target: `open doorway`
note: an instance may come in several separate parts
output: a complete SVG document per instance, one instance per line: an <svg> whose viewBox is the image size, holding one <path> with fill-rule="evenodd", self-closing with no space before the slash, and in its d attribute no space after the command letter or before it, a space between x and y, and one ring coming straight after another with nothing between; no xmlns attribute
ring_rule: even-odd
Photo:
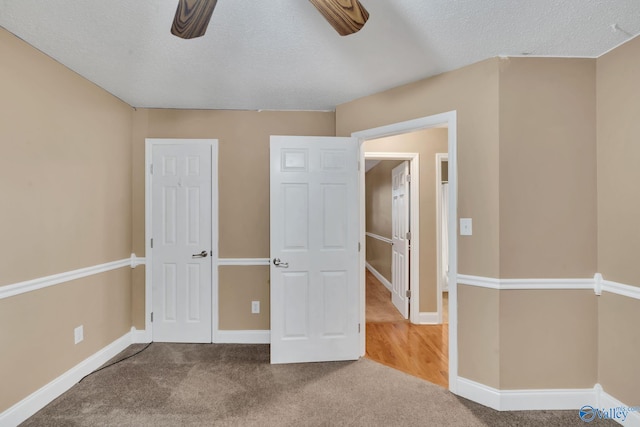
<svg viewBox="0 0 640 427"><path fill-rule="evenodd" d="M457 273L456 211L457 207L456 198L457 187L456 152L456 111L445 113L357 132L351 135L359 139L361 148L361 163L364 164L365 156L365 142L395 135L401 135L429 128L447 128L448 175L449 199L449 211L446 220L449 245L448 250L449 265L448 280L449 285L448 314L449 325L446 332L448 347L448 371L443 375L448 376L448 387L452 392L456 393L458 356L457 351L457 291L455 286ZM410 254L412 284L419 284L412 287L412 299L415 291L422 293L412 305L409 325L423 323L438 323L442 316L442 294L437 292L438 283L435 271L437 263L434 250L434 282L425 288L422 279L414 276L414 266L419 266L421 247L425 242L412 242ZM366 276L365 272L366 260L365 251L360 252L361 274L361 322L366 325ZM366 243L365 176L364 166L361 170L360 188L361 214L361 241ZM364 357L366 351L366 333L361 335L361 353ZM421 222L412 217L412 227ZM428 160L432 168L435 164L434 157ZM429 188L435 193L435 184ZM435 217L435 205L431 214ZM416 229L412 228L412 233L416 233Z"/></svg>
<svg viewBox="0 0 640 427"><path fill-rule="evenodd" d="M367 272L366 289L366 357L443 386L448 386L448 331L446 321L443 325L442 294L438 294L438 260L444 257L437 253L441 248L436 244L438 232L437 212L440 207L437 170L434 160L438 154L448 150L448 132L445 126L365 141L363 145L365 158L365 206L366 228L365 252ZM414 251L417 262L407 262ZM409 319L406 308L410 304L412 314Z"/></svg>

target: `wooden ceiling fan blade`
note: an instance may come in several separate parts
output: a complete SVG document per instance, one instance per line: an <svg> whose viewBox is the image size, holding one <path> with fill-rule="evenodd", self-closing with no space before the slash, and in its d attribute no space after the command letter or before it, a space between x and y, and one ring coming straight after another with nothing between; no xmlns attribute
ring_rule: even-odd
<svg viewBox="0 0 640 427"><path fill-rule="evenodd" d="M171 31L172 34L183 39L190 39L200 37L204 35L217 2L217 0L179 0Z"/></svg>
<svg viewBox="0 0 640 427"><path fill-rule="evenodd" d="M349 35L358 32L365 24L369 17L369 13L358 0L309 0L316 8L341 36Z"/></svg>

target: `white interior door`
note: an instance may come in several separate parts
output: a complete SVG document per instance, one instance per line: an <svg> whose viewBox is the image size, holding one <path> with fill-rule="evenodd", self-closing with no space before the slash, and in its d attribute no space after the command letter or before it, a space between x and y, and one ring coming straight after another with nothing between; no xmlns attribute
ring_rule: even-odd
<svg viewBox="0 0 640 427"><path fill-rule="evenodd" d="M182 342L205 343L212 341L212 150L212 141L157 144L152 147L151 187L152 199L152 258L153 340L161 342Z"/></svg>
<svg viewBox="0 0 640 427"><path fill-rule="evenodd" d="M271 363L290 363L341 360L356 360L359 356L359 326L358 221L359 203L357 181L358 142L350 138L271 136L270 152L271 277Z"/></svg>
<svg viewBox="0 0 640 427"><path fill-rule="evenodd" d="M392 170L392 301L394 305L406 319L408 318L409 310L409 299L406 294L409 289L409 220L409 162L405 161Z"/></svg>

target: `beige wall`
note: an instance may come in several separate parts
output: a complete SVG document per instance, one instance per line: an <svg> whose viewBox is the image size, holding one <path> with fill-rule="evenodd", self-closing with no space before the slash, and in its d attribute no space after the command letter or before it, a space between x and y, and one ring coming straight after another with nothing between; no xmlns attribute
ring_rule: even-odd
<svg viewBox="0 0 640 427"><path fill-rule="evenodd" d="M595 59L526 58L511 58L501 61L500 74L500 278L577 278L592 277L596 271L596 169L595 108Z"/></svg>
<svg viewBox="0 0 640 427"><path fill-rule="evenodd" d="M638 80L640 73L640 36L601 57L597 61L597 147L598 231L598 270L605 279L633 286L640 286L640 264L637 259L640 252L640 227L637 222L640 217L640 199L638 195L640 147L640 96ZM640 395L640 366L638 362L640 347L640 301L604 292L599 299L599 381L607 392L626 404L635 405Z"/></svg>
<svg viewBox="0 0 640 427"><path fill-rule="evenodd" d="M435 157L436 153L447 153L448 145L448 130L444 128L434 128L390 137L367 141L363 144L365 151L378 152L414 152L419 153L420 217L420 291L419 312L437 312L437 253L436 230L436 175Z"/></svg>
<svg viewBox="0 0 640 427"><path fill-rule="evenodd" d="M406 85L340 105L336 108L336 135L349 136L353 132L454 110L457 110L458 126L457 131L458 149L458 217L474 217L474 236L458 237L458 267L460 273L490 277L499 277L499 233L498 160L499 140L498 101L499 59L491 59L447 73Z"/></svg>
<svg viewBox="0 0 640 427"><path fill-rule="evenodd" d="M0 193L3 197L0 231L0 286L127 258L131 251L131 140L132 108L0 28L0 50L4 59L0 63L0 139L2 146L0 161ZM0 300L0 374L3 384L0 388L0 413L130 330L130 268L125 268ZM73 341L73 328L84 324L84 341L76 346Z"/></svg>
<svg viewBox="0 0 640 427"><path fill-rule="evenodd" d="M500 389L543 389L566 388L570 389L591 388L597 383L597 300L592 290L500 290L500 316L499 320L500 336Z"/></svg>
<svg viewBox="0 0 640 427"><path fill-rule="evenodd" d="M596 271L596 229L595 59L508 58L500 63L500 278L590 278ZM594 291L514 291L500 292L500 385L502 389L592 387L597 381L597 302Z"/></svg>
<svg viewBox="0 0 640 427"><path fill-rule="evenodd" d="M219 330L260 330L269 329L270 321L270 295L269 266L247 266L243 267L231 266L220 266L219 271ZM251 301L260 301L260 314L251 314Z"/></svg>
<svg viewBox="0 0 640 427"><path fill-rule="evenodd" d="M640 36L603 56L597 60L597 107L598 113L597 130L598 250L598 270L605 279L635 286L640 286L640 263L637 258L640 253L640 199L637 195L640 181L640 97L638 76L640 75Z"/></svg>
<svg viewBox="0 0 640 427"><path fill-rule="evenodd" d="M203 110L178 110L138 109L134 115L133 134L133 233L134 253L144 254L144 138L210 138L219 140L218 176L219 180L219 253L221 258L265 258L270 256L269 237L269 135L289 135L332 136L335 132L335 114L325 112L274 112ZM250 313L251 294L245 286L232 287L233 274L221 274L219 285L227 300L219 299L220 306L230 304L244 309L234 311L221 309L220 325L230 329L243 329L242 325L251 324L257 329L269 329L268 316L256 317ZM133 319L136 327L144 329L144 276L137 273L134 277ZM239 276L251 278L261 295L268 295L268 268L248 273L244 271L248 267L236 266L227 269L236 271ZM266 307L269 302L262 297L261 306Z"/></svg>
<svg viewBox="0 0 640 427"><path fill-rule="evenodd" d="M598 299L598 381L606 392L629 406L636 405L640 397L640 365L637 358L640 353L640 306L640 300L604 292Z"/></svg>
<svg viewBox="0 0 640 427"><path fill-rule="evenodd" d="M500 341L499 326L500 304L500 291L492 289L462 285L458 285L458 375L497 389L500 389Z"/></svg>
<svg viewBox="0 0 640 427"><path fill-rule="evenodd" d="M353 132L454 110L457 110L458 174L458 217L473 217L474 236L458 237L458 273L489 277L499 277L499 101L499 59L490 59L464 68L366 97L338 106L336 110L336 132L338 136L348 136ZM465 321L459 328L459 372L469 379L499 386L498 362L495 356L498 351L498 291L484 290L483 298L475 299L472 294L474 289L464 296L461 288L459 298L459 322Z"/></svg>
<svg viewBox="0 0 640 427"><path fill-rule="evenodd" d="M596 272L596 223L595 60L522 59L488 60L462 69L357 100L337 107L336 126L338 135L452 110L458 112L458 217L473 217L473 236L458 237L458 264L460 274L502 278L589 278ZM501 388L548 388L593 385L597 379L597 340L576 331L575 319L594 328L597 323L597 299L587 291L538 291L530 301L528 291L503 292L459 286L459 372L464 377ZM546 350L546 357L534 358L519 353L524 348L535 354L540 347ZM537 324L546 324L555 320L562 324L528 333ZM574 357L582 357L578 371L567 367ZM547 301L550 305L547 321L538 322ZM552 372L555 376L532 376L530 372Z"/></svg>
<svg viewBox="0 0 640 427"><path fill-rule="evenodd" d="M392 170L402 162L397 160L383 160L365 174L365 195L366 231L391 239L392 235ZM390 282L391 280L391 244L366 236L366 261Z"/></svg>

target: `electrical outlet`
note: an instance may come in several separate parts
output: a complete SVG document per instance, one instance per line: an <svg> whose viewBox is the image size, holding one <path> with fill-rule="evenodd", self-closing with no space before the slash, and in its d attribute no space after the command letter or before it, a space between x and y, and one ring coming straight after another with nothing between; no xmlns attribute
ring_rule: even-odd
<svg viewBox="0 0 640 427"><path fill-rule="evenodd" d="M74 340L75 344L77 344L83 341L84 337L83 336L83 325L80 325L74 329Z"/></svg>
<svg viewBox="0 0 640 427"><path fill-rule="evenodd" d="M252 301L251 306L251 310L252 314L259 314L260 312L260 301Z"/></svg>

